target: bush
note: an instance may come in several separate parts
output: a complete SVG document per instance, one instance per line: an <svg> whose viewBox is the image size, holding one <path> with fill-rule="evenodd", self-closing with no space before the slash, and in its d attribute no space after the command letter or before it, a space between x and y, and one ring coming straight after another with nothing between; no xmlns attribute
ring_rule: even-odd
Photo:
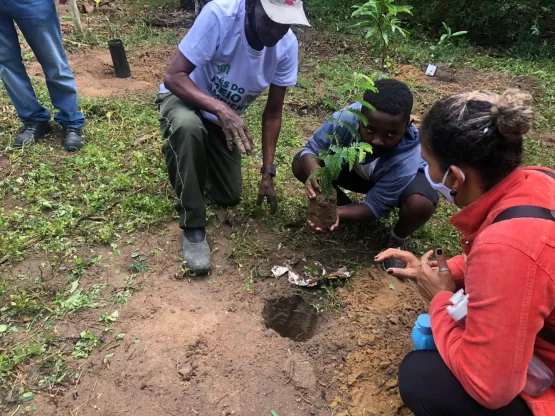
<svg viewBox="0 0 555 416"><path fill-rule="evenodd" d="M477 43L500 45L531 41L539 43L547 38L555 38L555 2L550 0L399 0L398 4L407 4L413 6L413 16L408 23L410 29L426 33L436 39L441 34L444 22L455 31L468 30L468 40ZM362 4L365 0L305 0L305 6L312 23L317 25L321 22L338 24L344 26L349 23L353 5Z"/></svg>
<svg viewBox="0 0 555 416"><path fill-rule="evenodd" d="M413 5L415 18L411 21L426 31L433 30L438 32L444 22L455 30L468 30L468 37L475 42L486 41L498 44L513 42L519 38L538 39L538 35L549 35L549 21L555 11L553 0L459 0L408 0L404 2Z"/></svg>

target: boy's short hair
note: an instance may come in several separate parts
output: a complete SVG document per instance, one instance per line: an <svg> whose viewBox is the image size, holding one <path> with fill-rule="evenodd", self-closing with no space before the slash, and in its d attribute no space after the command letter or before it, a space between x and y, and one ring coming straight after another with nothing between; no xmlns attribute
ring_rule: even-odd
<svg viewBox="0 0 555 416"><path fill-rule="evenodd" d="M413 106L413 96L407 85L395 79L383 79L374 82L377 92L369 90L365 92L363 99L374 107L378 111L387 113L393 115L403 114L403 120L409 123Z"/></svg>

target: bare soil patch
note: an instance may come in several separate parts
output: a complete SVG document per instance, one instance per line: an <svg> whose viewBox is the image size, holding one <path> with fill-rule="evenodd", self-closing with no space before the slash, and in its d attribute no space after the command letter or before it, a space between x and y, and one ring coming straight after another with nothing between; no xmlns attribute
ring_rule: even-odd
<svg viewBox="0 0 555 416"><path fill-rule="evenodd" d="M104 308L88 310L56 324L56 333L71 346L86 329L104 341L87 360L73 360L72 367L79 368L80 380L68 380L54 391L36 396L34 403L42 415L111 415L123 412L140 415L269 415L273 409L280 415L329 415L331 409L338 415L398 414L404 412L396 388L396 370L401 359L410 348L410 330L421 304L413 286L398 281L374 269L363 270L353 280L353 287L340 291L344 310L317 314L311 304L319 292L296 289L285 278L254 280L249 292L244 289L252 266L248 260L236 258L238 248L230 236L232 228L222 223L212 230L211 238L215 252L214 273L206 278L181 278L179 255L180 233L175 223L135 235L116 258L110 247L94 247L83 249L90 255L102 255L105 260L93 266L81 277L84 287L96 282L106 282L106 297L123 286L133 253L140 252L149 268L134 281L140 290L124 305L106 302ZM268 259L270 265L300 255L310 255L309 251L298 253L282 247L276 238L261 238L255 241L263 247L275 251ZM6 267L2 273L37 275L49 260L43 256ZM119 319L110 332L103 332L104 326L98 322L99 315L119 310ZM272 232L253 219L248 226L257 229L256 235L271 237ZM114 336L125 332L125 339L117 341Z"/></svg>
<svg viewBox="0 0 555 416"><path fill-rule="evenodd" d="M87 96L100 98L105 97L122 96L127 94L146 93L154 94L158 92L159 86L162 82L165 71L177 49L169 46L161 46L157 50L148 49L138 51L128 57L132 75L130 78L119 78L115 76L110 51L95 47L71 54L68 57L71 68L75 76L79 94ZM33 62L29 68L29 75L38 78L44 77L40 64Z"/></svg>

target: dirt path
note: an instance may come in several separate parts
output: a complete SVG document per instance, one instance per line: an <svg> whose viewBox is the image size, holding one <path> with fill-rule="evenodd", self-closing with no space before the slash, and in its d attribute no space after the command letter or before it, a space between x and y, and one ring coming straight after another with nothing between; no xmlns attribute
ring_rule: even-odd
<svg viewBox="0 0 555 416"><path fill-rule="evenodd" d="M147 269L136 278L134 285L141 288L123 305L106 302L101 309L90 309L56 325L58 339L77 340L81 332L87 330L104 342L86 360L73 360L72 367L79 368L79 380L70 380L52 394L37 395L34 405L42 415L100 415L133 414L142 416L159 415L270 415L273 409L279 416L331 415L386 415L405 414L396 389L397 365L410 347L410 329L421 304L413 288L371 268L363 270L353 279L351 287L339 291L341 310L317 314L311 304L321 295L320 291L295 289L285 278L257 279L249 285L249 260L236 257L237 245L230 236L232 229L224 225L212 230L211 237L215 251L214 274L206 278L182 279L178 261L180 238L176 223L134 235L134 240L122 248L117 258L110 247L93 247L90 252L105 259L91 267L81 279L83 286L101 282L107 283L106 297L124 286L130 274L129 265L139 252ZM257 229L257 243L275 252L268 259L270 265L302 254L278 247L278 242L262 224L254 222L249 226ZM3 272L35 274L44 258L20 263ZM98 319L101 314L110 314L117 309L120 317L108 333ZM306 342L297 342L266 327L264 316L277 323L276 328ZM115 340L115 334L125 333L123 340Z"/></svg>

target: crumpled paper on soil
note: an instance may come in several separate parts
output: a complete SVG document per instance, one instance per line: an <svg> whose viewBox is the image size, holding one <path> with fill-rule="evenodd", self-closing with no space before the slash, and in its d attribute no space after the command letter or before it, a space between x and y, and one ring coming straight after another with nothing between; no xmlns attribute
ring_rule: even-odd
<svg viewBox="0 0 555 416"><path fill-rule="evenodd" d="M317 276L313 276L306 270L301 273L296 272L293 268L298 261L293 261L287 260L283 266L274 266L272 269L272 274L276 277L281 277L287 273L289 282L297 286L306 287L313 287L323 280L330 280L351 277L352 273L344 266L333 272L328 274L322 264L316 261L310 263L315 265L320 272Z"/></svg>

